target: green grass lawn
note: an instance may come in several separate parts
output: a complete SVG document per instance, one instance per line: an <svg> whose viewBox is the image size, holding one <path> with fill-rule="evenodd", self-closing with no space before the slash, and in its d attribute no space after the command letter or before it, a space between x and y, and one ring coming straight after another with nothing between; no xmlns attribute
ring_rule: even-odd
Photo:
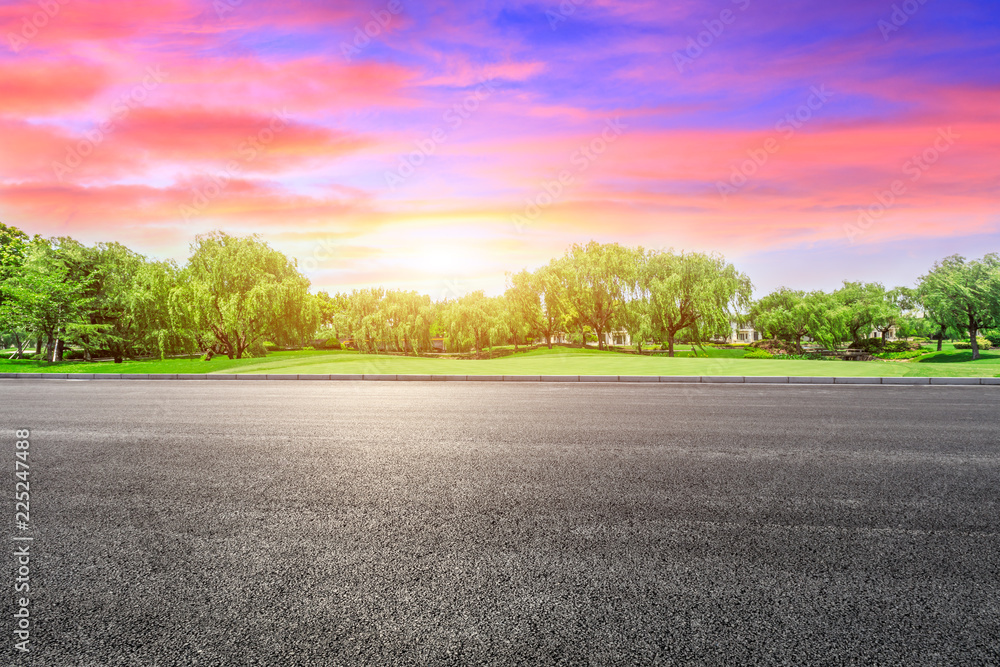
<svg viewBox="0 0 1000 667"><path fill-rule="evenodd" d="M875 361L865 362L743 359L741 350L708 350L708 356L693 357L690 352L676 358L641 356L603 351L561 348L541 349L492 360L467 360L427 357L406 357L362 354L349 351L311 351L275 352L262 359L230 360L223 356L204 363L196 358L159 361L127 361L123 363L71 361L53 364L30 361L0 360L0 372L117 373L336 374L526 375L660 375L691 376L714 375L747 376L904 376L990 377L1000 376L1000 351L983 351L981 360L971 361L971 350L958 351L946 344L941 353L933 352L918 360L906 362Z"/></svg>

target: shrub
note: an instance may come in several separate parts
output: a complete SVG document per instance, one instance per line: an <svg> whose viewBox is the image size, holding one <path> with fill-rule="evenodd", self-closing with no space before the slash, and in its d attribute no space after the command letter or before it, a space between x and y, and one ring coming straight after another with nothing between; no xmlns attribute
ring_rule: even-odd
<svg viewBox="0 0 1000 667"><path fill-rule="evenodd" d="M266 356L268 349L268 342L263 342L257 341L249 346L244 352L243 356L249 358L261 358ZM272 342L270 345L274 346L273 349L278 349Z"/></svg>
<svg viewBox="0 0 1000 667"><path fill-rule="evenodd" d="M990 341L991 347L995 348L1000 347L1000 329L990 329L982 332L982 337Z"/></svg>
<svg viewBox="0 0 1000 667"><path fill-rule="evenodd" d="M754 349L746 349L744 352L743 358L748 359L772 359L775 357L771 353L764 349L756 348Z"/></svg>
<svg viewBox="0 0 1000 667"><path fill-rule="evenodd" d="M990 341L986 338L979 336L977 339L978 346L980 350L988 350L992 348ZM953 345L955 349L971 349L972 347L971 342L957 342Z"/></svg>
<svg viewBox="0 0 1000 667"><path fill-rule="evenodd" d="M852 348L861 350L868 354L875 354L883 351L883 343L881 337L875 337L852 342L851 347Z"/></svg>
<svg viewBox="0 0 1000 667"><path fill-rule="evenodd" d="M898 340L896 341L888 341L882 349L882 351L886 353L899 353L917 351L921 350L922 347L920 342L914 341Z"/></svg>
<svg viewBox="0 0 1000 667"><path fill-rule="evenodd" d="M259 343L254 345L259 345L267 352L275 351L279 349L278 345L270 341L264 341L263 343Z"/></svg>
<svg viewBox="0 0 1000 667"><path fill-rule="evenodd" d="M85 358L85 354L84 350L74 349L68 349L64 350L63 357L64 360L81 360Z"/></svg>
<svg viewBox="0 0 1000 667"><path fill-rule="evenodd" d="M875 355L877 358L887 360L896 360L916 358L922 356L926 353L923 351L903 351L899 352L885 352Z"/></svg>
<svg viewBox="0 0 1000 667"><path fill-rule="evenodd" d="M337 338L332 338L321 341L318 346L322 349L326 349L339 350L343 348L340 342Z"/></svg>
<svg viewBox="0 0 1000 667"><path fill-rule="evenodd" d="M304 351L314 351L315 349L315 347L311 346L306 346L302 348L300 348Z"/></svg>
<svg viewBox="0 0 1000 667"><path fill-rule="evenodd" d="M790 351L795 349L795 342L788 342L775 339L765 339L751 343L746 347L751 349L766 351L772 355L777 354L786 354Z"/></svg>
<svg viewBox="0 0 1000 667"><path fill-rule="evenodd" d="M803 360L819 361L830 360L835 360L835 357L827 357L817 352L811 352L801 355L787 355L780 358Z"/></svg>

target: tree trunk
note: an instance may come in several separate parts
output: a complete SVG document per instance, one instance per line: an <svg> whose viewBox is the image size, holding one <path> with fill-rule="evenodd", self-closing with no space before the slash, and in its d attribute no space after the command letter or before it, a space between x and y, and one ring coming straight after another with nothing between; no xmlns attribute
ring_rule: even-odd
<svg viewBox="0 0 1000 667"><path fill-rule="evenodd" d="M668 336L668 357L674 357L674 333L669 333Z"/></svg>
<svg viewBox="0 0 1000 667"><path fill-rule="evenodd" d="M16 351L13 358L18 359L22 359L23 349L24 345L26 341L21 341L19 336L15 331L14 336L16 347Z"/></svg>
<svg viewBox="0 0 1000 667"><path fill-rule="evenodd" d="M980 358L977 336L978 332L978 328L974 322L973 323L970 318L970 324L969 329L972 352L972 360L976 360Z"/></svg>
<svg viewBox="0 0 1000 667"><path fill-rule="evenodd" d="M937 340L938 338L937 345L937 350L938 352L942 351L943 339L945 332L945 328L943 324L938 333Z"/></svg>
<svg viewBox="0 0 1000 667"><path fill-rule="evenodd" d="M62 362L63 360L64 348L65 344L63 339L56 339L56 344L53 357L53 362Z"/></svg>
<svg viewBox="0 0 1000 667"><path fill-rule="evenodd" d="M801 355L805 352L804 351L801 344L801 338L803 337L799 334L796 338L796 346L797 354Z"/></svg>
<svg viewBox="0 0 1000 667"><path fill-rule="evenodd" d="M881 331L881 339L883 346L883 348L887 341L888 328Z"/></svg>
<svg viewBox="0 0 1000 667"><path fill-rule="evenodd" d="M55 339L53 335L47 335L45 346L45 350L44 359L51 361L53 357L55 350Z"/></svg>
<svg viewBox="0 0 1000 667"><path fill-rule="evenodd" d="M40 336L36 334L35 343L35 355L40 355L42 352L42 341Z"/></svg>

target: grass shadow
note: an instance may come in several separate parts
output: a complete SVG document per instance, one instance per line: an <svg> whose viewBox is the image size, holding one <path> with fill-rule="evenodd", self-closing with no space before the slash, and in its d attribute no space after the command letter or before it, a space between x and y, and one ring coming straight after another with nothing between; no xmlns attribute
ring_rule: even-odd
<svg viewBox="0 0 1000 667"><path fill-rule="evenodd" d="M924 358L916 360L915 363L959 363L972 361L972 350L964 350L960 351L934 353ZM1000 362L1000 353L996 352L981 352L979 362L989 362L996 363Z"/></svg>

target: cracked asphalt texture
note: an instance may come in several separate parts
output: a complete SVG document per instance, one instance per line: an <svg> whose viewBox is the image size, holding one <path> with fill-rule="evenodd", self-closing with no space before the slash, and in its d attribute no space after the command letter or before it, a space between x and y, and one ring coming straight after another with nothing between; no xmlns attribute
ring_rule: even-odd
<svg viewBox="0 0 1000 667"><path fill-rule="evenodd" d="M14 429L30 427L32 651L24 656L12 650L13 588L4 602L8 665L60 665L873 664L998 664L1000 651L1000 388L926 387L317 382L0 381L0 422L10 534L13 530ZM12 581L16 565L9 555L5 570Z"/></svg>

